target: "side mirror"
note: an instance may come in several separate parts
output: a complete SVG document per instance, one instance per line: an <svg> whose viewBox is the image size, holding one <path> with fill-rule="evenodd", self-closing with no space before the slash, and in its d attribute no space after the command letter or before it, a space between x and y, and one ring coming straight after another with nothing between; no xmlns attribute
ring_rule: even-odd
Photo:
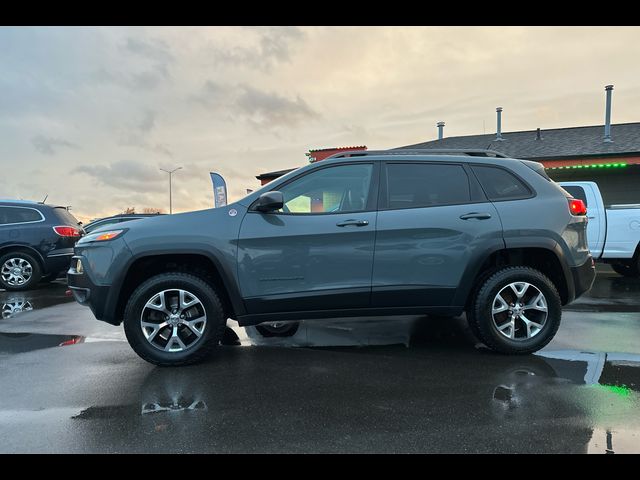
<svg viewBox="0 0 640 480"><path fill-rule="evenodd" d="M255 207L256 210L262 212L271 212L283 208L284 202L284 198L282 193L278 191L270 191L262 194L260 196Z"/></svg>

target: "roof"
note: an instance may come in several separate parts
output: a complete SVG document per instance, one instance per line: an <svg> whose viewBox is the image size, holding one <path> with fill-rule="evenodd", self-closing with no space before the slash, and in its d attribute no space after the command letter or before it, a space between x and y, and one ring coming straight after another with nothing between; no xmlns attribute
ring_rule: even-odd
<svg viewBox="0 0 640 480"><path fill-rule="evenodd" d="M355 150L366 150L367 146L351 146L349 147L339 147L329 148L317 149L309 150L308 154L309 153L321 152L326 151L334 151Z"/></svg>
<svg viewBox="0 0 640 480"><path fill-rule="evenodd" d="M263 173L255 177L256 179L260 180L272 178L276 178L284 175L296 169L294 168L290 168L292 169L287 169L283 170L268 172Z"/></svg>
<svg viewBox="0 0 640 480"><path fill-rule="evenodd" d="M604 125L562 128L541 130L541 140L536 140L536 130L532 130L502 133L503 141L495 141L496 133L477 135L450 137L401 147L397 149L487 149L496 151L511 157L525 159L544 159L591 156L605 156L631 154L640 152L640 122L613 124L611 128L612 143L603 143L604 133Z"/></svg>

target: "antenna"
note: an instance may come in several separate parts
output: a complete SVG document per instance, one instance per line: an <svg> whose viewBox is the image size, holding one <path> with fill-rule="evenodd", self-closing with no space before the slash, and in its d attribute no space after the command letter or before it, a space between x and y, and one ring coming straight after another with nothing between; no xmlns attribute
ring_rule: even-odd
<svg viewBox="0 0 640 480"><path fill-rule="evenodd" d="M39 203L44 204L48 197L48 194L46 194L44 198L44 199Z"/></svg>

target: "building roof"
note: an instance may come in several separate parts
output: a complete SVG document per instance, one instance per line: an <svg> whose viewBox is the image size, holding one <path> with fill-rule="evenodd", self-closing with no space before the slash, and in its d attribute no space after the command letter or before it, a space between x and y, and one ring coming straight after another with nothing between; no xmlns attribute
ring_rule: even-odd
<svg viewBox="0 0 640 480"><path fill-rule="evenodd" d="M367 146L351 146L349 147L339 147L331 148L315 149L309 150L308 154L311 154L317 152L330 151L334 151L339 152L337 151L362 150L366 150Z"/></svg>
<svg viewBox="0 0 640 480"><path fill-rule="evenodd" d="M495 141L496 133L477 135L451 137L400 147L399 149L409 148L416 149L487 149L496 151L511 157L536 160L591 156L605 156L631 154L640 152L640 122L611 125L611 135L613 142L609 143L603 142L604 134L604 125L541 130L541 140L537 140L536 130L523 131L502 133L503 141Z"/></svg>
<svg viewBox="0 0 640 480"><path fill-rule="evenodd" d="M259 175L255 177L255 178L259 180L268 179L272 179L277 178L286 174L296 169L294 168L290 168L292 169L288 169L270 172L266 172Z"/></svg>

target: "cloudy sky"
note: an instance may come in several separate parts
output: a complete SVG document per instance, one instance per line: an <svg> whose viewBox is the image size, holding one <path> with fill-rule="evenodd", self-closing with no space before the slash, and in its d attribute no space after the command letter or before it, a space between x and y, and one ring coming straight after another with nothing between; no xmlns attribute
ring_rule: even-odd
<svg viewBox="0 0 640 480"><path fill-rule="evenodd" d="M503 131L601 124L604 116L604 85L614 83L613 123L640 121L640 28L522 27L515 28L428 27L238 27L68 28L0 28L0 198L42 199L48 193L48 202L69 205L80 220L117 213L129 206L168 208L167 175L158 168L184 167L174 175L174 212L212 207L213 195L208 171L217 171L227 179L230 201L243 197L246 188L257 188L256 174L305 164L308 149L365 144L370 148L389 148L434 139L437 121L446 120L446 136L495 132L495 106L504 106Z"/></svg>

